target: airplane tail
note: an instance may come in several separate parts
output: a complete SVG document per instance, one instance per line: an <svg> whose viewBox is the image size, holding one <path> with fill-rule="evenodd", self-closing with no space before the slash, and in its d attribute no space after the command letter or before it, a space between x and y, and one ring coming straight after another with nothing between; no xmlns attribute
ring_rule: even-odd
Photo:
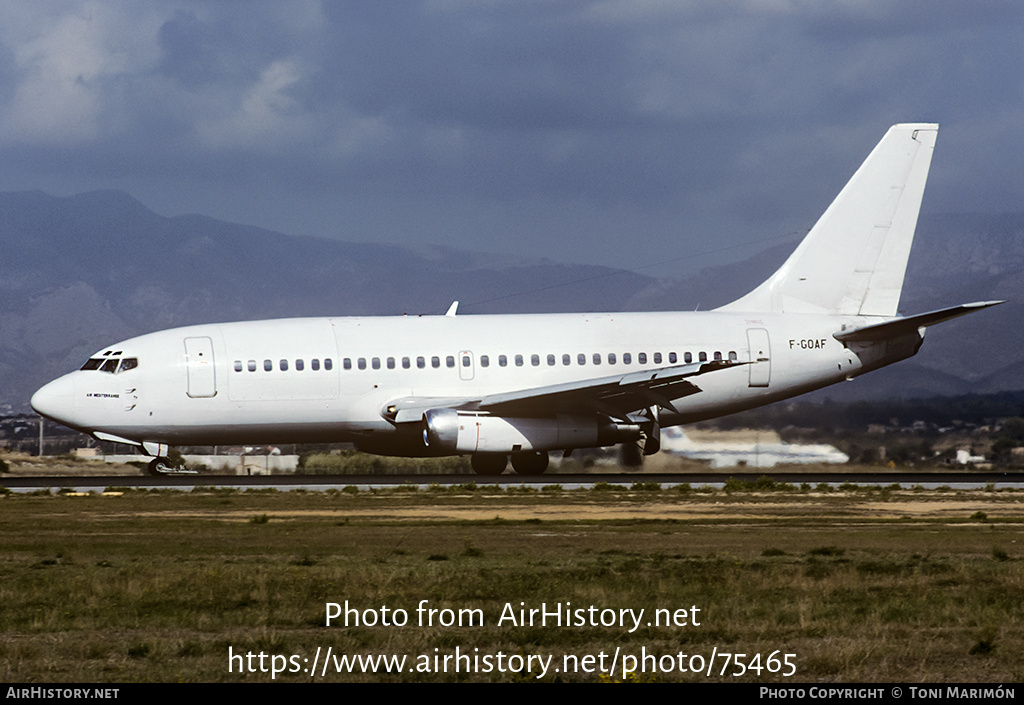
<svg viewBox="0 0 1024 705"><path fill-rule="evenodd" d="M893 125L790 257L769 279L745 296L717 310L724 311L764 313L822 313L891 317L896 315L904 276L939 125L920 123Z"/></svg>

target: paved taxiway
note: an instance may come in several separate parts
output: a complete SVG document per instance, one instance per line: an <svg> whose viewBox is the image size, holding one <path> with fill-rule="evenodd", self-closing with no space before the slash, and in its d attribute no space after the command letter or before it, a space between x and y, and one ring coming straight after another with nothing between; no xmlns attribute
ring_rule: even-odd
<svg viewBox="0 0 1024 705"><path fill-rule="evenodd" d="M197 475L135 476L115 475L93 476L0 476L0 486L16 491L53 490L65 489L86 491L111 487L158 488L231 487L323 490L351 485L361 487L383 487L406 484L425 486L434 484L449 485L469 483L507 485L552 485L588 487L598 483L631 485L635 483L656 483L666 486L682 484L719 485L730 479L751 482L766 477L778 482L840 485L844 483L871 485L937 486L982 487L991 484L1001 487L1024 487L1024 472L993 472L944 471L940 472L759 472L667 473L549 474L537 476L515 475L485 476L464 474L396 475L367 474L351 475Z"/></svg>

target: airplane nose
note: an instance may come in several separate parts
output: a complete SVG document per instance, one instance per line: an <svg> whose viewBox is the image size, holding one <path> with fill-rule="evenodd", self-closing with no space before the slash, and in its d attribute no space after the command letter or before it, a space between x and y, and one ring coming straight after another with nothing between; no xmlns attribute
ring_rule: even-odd
<svg viewBox="0 0 1024 705"><path fill-rule="evenodd" d="M74 396L74 381L68 374L40 388L30 399L31 406L40 415L62 423L70 421L73 414Z"/></svg>

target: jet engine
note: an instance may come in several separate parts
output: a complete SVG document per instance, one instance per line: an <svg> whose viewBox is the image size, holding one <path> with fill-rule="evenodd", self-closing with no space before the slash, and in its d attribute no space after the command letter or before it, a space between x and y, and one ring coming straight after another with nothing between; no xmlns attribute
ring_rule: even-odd
<svg viewBox="0 0 1024 705"><path fill-rule="evenodd" d="M596 447L639 440L642 432L639 424L622 422L607 418L561 415L550 417L503 417L477 412L466 412L448 408L427 410L423 416L423 442L430 450L442 454L477 453L514 453L522 451L541 451Z"/></svg>

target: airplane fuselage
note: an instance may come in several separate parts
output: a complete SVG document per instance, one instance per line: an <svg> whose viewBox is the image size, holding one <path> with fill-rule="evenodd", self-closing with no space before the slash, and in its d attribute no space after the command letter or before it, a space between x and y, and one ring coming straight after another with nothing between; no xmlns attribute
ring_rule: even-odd
<svg viewBox="0 0 1024 705"><path fill-rule="evenodd" d="M56 380L38 393L32 403L45 414L50 398L60 403L62 423L78 429L131 440L181 445L313 442L352 442L378 452L434 456L414 425L396 423L385 413L389 404L403 398L462 399L714 360L744 363L699 378L700 393L681 397L660 415L661 426L688 423L765 404L838 382L916 353L919 336L897 352L891 344L848 346L833 338L833 332L870 323L865 316L677 313L629 313L309 318L199 325L153 333L124 341L90 358L100 362ZM120 370L110 362L116 359L138 361Z"/></svg>

